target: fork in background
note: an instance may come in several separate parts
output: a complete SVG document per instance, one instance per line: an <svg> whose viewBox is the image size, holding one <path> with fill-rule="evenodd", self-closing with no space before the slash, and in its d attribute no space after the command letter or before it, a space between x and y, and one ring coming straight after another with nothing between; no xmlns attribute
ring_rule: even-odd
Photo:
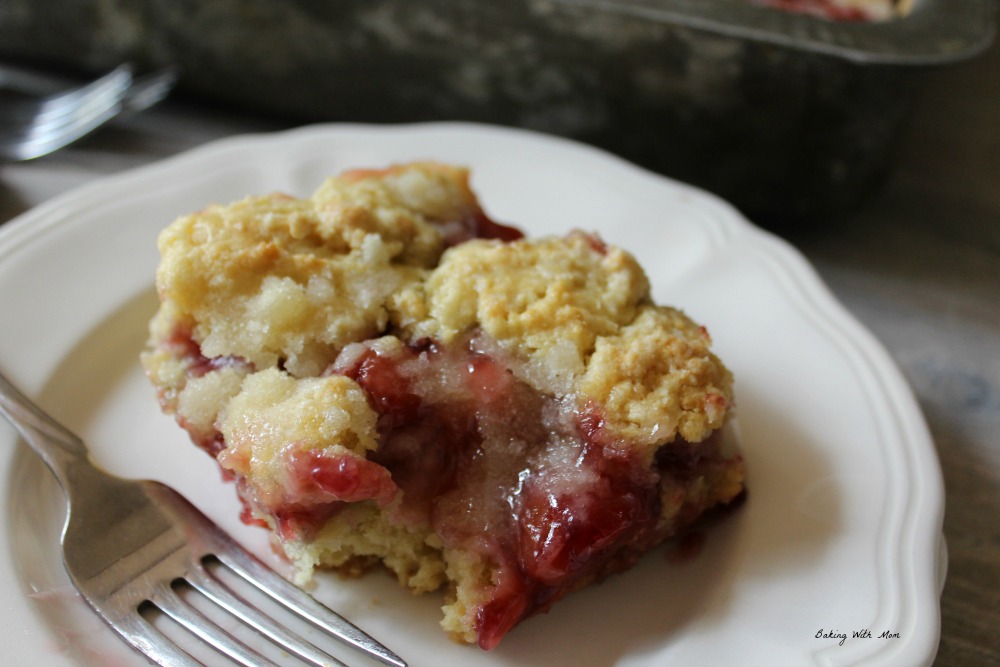
<svg viewBox="0 0 1000 667"><path fill-rule="evenodd" d="M133 78L131 66L122 65L91 83L50 95L39 95L51 82L46 77L16 68L0 67L0 90L13 91L17 97L9 97L0 106L0 160L15 161L33 159L57 150L81 138L125 111L136 112L149 107L164 98L176 81L176 72L167 68L138 79Z"/></svg>
<svg viewBox="0 0 1000 667"><path fill-rule="evenodd" d="M0 374L0 412L49 466L67 495L68 507L62 538L64 568L85 600L125 641L157 664L173 667L188 667L202 664L154 625L143 612L153 607L179 626L238 665L264 667L276 664L221 626L233 623L251 627L265 644L264 638L307 664L321 666L346 664L298 636L252 604L228 580L248 585L348 646L388 666L405 667L405 662L361 630L276 574L235 542L201 512L168 486L152 481L129 481L103 472L91 464L83 442L41 410ZM201 596L197 605L181 591L185 588ZM208 616L227 616L228 623L217 623ZM198 610L213 605L212 615ZM216 567L226 571L219 577Z"/></svg>

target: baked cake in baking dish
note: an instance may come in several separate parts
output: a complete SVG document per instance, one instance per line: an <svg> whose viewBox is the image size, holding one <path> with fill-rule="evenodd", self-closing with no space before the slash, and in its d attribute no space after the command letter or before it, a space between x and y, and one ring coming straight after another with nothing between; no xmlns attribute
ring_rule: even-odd
<svg viewBox="0 0 1000 667"><path fill-rule="evenodd" d="M646 276L632 255L579 230L560 237L529 239L484 215L461 167L419 163L345 173L325 182L310 199L277 194L250 198L180 218L161 233L157 289L161 301L142 360L163 407L228 472L245 506L245 520L269 527L304 583L318 567L354 575L380 563L415 593L446 589L443 626L454 639L490 649L519 621L550 606L570 591L632 566L643 553L689 526L710 508L731 503L743 493L744 461L719 446L733 401L731 373L711 351L708 333L679 310L653 304Z"/></svg>
<svg viewBox="0 0 1000 667"><path fill-rule="evenodd" d="M810 14L832 20L847 21L883 21L902 16L908 13L912 0L750 0L754 3L794 12Z"/></svg>

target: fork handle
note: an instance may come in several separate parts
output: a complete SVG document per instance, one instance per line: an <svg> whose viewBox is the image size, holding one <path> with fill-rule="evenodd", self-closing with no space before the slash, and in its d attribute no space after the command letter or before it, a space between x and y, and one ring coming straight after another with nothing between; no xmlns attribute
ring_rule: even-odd
<svg viewBox="0 0 1000 667"><path fill-rule="evenodd" d="M63 487L67 489L68 472L71 467L81 463L90 468L89 454L82 440L59 423L17 389L4 375L0 372L0 413L11 423L24 439L41 457L56 476Z"/></svg>

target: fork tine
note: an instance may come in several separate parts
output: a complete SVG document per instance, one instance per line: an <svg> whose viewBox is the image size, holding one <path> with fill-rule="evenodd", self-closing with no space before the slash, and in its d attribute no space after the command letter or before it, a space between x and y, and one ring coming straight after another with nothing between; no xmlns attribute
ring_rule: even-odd
<svg viewBox="0 0 1000 667"><path fill-rule="evenodd" d="M171 641L164 636L140 615L137 613L124 616L116 620L116 628L129 644L158 664L171 667L203 667L200 663L181 650Z"/></svg>
<svg viewBox="0 0 1000 667"><path fill-rule="evenodd" d="M200 564L193 568L186 579L189 584L221 607L287 650L320 667L333 665L337 667L348 667L345 663L319 649L303 639L294 635L269 617L254 608L242 598L231 591L208 571L204 565Z"/></svg>
<svg viewBox="0 0 1000 667"><path fill-rule="evenodd" d="M132 82L131 67L124 65L88 85L50 98L39 105L31 107L30 114L24 106L11 114L4 114L6 127L0 128L0 157L7 159L24 160L42 156L79 139L111 119L122 110L123 100Z"/></svg>
<svg viewBox="0 0 1000 667"><path fill-rule="evenodd" d="M113 118L121 109L121 93L116 95L112 94L98 100L94 100L78 109L78 113L69 114L58 120L59 124L42 122L40 125L27 128L23 136L0 132L0 155L20 160L29 159L42 156L77 140Z"/></svg>
<svg viewBox="0 0 1000 667"><path fill-rule="evenodd" d="M58 114L31 113L19 105L16 113L24 113L24 118L5 113L6 107L0 106L0 137L18 137L54 129L62 125L67 125L98 110L106 108L124 97L128 88L116 87L105 87L71 105L68 105Z"/></svg>
<svg viewBox="0 0 1000 667"><path fill-rule="evenodd" d="M133 81L130 69L124 66L89 85L49 100L42 104L42 108L30 118L29 126L39 131L46 130L71 123L76 119L107 108L121 102L129 91Z"/></svg>
<svg viewBox="0 0 1000 667"><path fill-rule="evenodd" d="M250 554L239 548L219 549L215 556L235 573L285 607L322 629L380 662L393 667L408 667L404 661L370 636L336 613L281 577Z"/></svg>
<svg viewBox="0 0 1000 667"><path fill-rule="evenodd" d="M155 606L204 642L208 644L234 661L246 667L277 667L279 666L244 644L199 611L182 600L169 584L160 587L150 600Z"/></svg>
<svg viewBox="0 0 1000 667"><path fill-rule="evenodd" d="M39 111L39 116L46 120L59 118L72 110L75 106L86 104L92 100L102 98L109 94L123 95L132 83L132 71L130 66L122 65L101 77L84 86L55 96L46 100Z"/></svg>
<svg viewBox="0 0 1000 667"><path fill-rule="evenodd" d="M101 114L110 109L119 109L127 89L123 88L108 88L86 98L58 114L40 115L35 117L27 126L29 132L38 134L58 132L65 128L70 128L82 123L86 123L91 118Z"/></svg>
<svg viewBox="0 0 1000 667"><path fill-rule="evenodd" d="M123 113L130 114L142 111L154 105L164 99L178 82L178 70L173 67L165 67L154 72L135 79L132 86L128 90L123 101Z"/></svg>
<svg viewBox="0 0 1000 667"><path fill-rule="evenodd" d="M44 97L7 105L0 107L0 116L5 122L33 120L37 123L41 120L53 121L95 98L99 98L110 92L123 92L131 85L132 79L131 66L123 65L86 84Z"/></svg>

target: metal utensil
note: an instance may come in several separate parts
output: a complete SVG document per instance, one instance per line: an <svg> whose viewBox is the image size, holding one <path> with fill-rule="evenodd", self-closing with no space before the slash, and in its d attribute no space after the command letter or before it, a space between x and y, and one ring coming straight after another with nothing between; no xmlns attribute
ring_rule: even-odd
<svg viewBox="0 0 1000 667"><path fill-rule="evenodd" d="M0 107L0 159L11 161L23 161L43 156L73 143L124 112L134 113L149 107L164 98L176 82L176 73L171 67L139 78L134 78L130 66L124 65L87 84L57 93L39 96L36 92L45 88L45 77L21 69L0 68L0 87L18 94L15 98L4 100Z"/></svg>
<svg viewBox="0 0 1000 667"><path fill-rule="evenodd" d="M68 510L62 536L63 560L72 581L89 604L125 641L157 664L175 666L201 665L149 621L142 610L154 606L194 636L238 664L255 667L275 664L197 609L177 589L185 584L242 623L309 665L345 665L248 603L236 588L215 572L222 567L284 607L351 647L387 665L405 667L404 661L361 630L276 574L224 533L219 527L171 488L156 482L127 480L107 474L90 463L84 443L29 400L0 373L0 412L47 464L67 494Z"/></svg>

